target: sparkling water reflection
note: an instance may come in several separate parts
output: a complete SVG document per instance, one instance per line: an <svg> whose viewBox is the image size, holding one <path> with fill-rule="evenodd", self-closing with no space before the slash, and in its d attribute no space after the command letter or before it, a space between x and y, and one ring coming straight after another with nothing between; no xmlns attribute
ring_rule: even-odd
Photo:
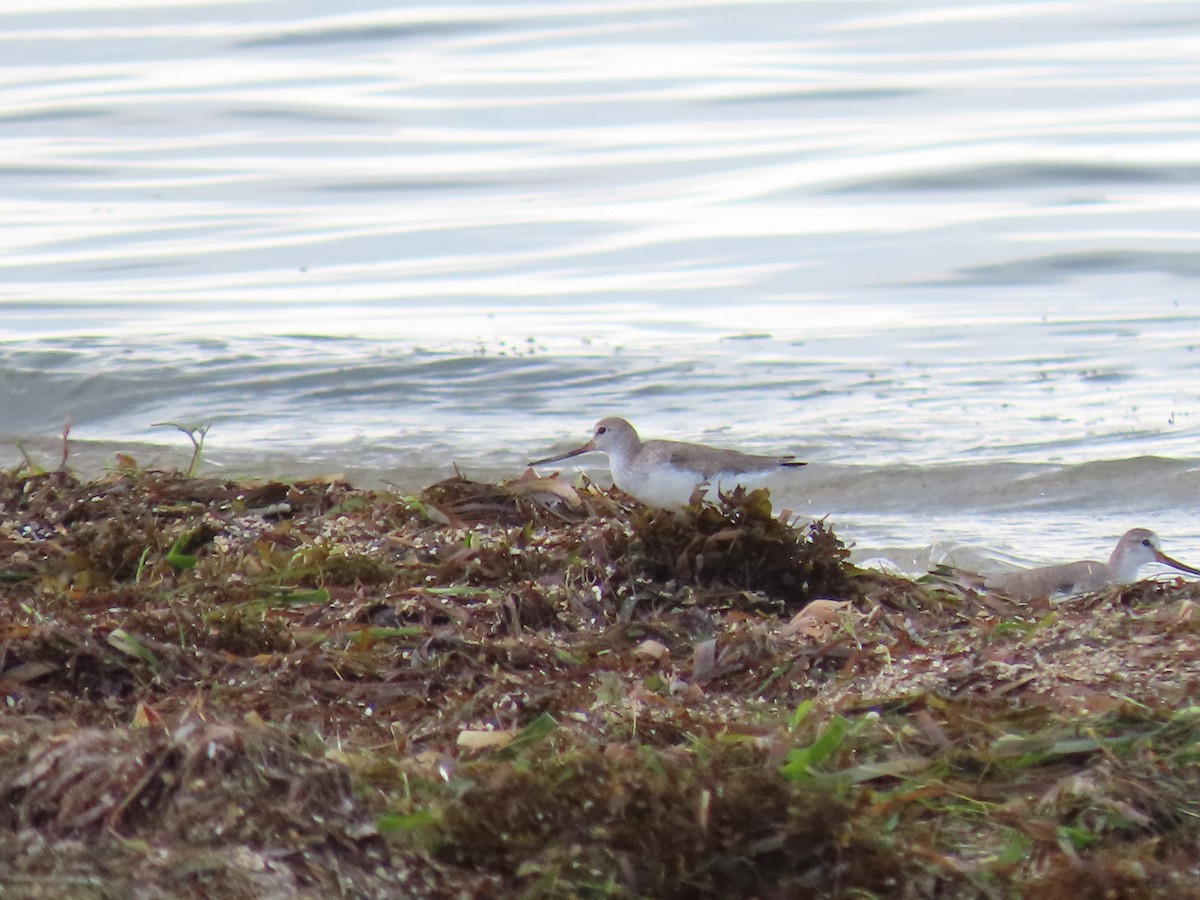
<svg viewBox="0 0 1200 900"><path fill-rule="evenodd" d="M1200 545L1200 530L1181 511L1197 499L1191 476L1175 473L1169 494L1146 489L1159 457L1196 456L1200 171L1200 16L1186 3L575 2L457 3L398 9L367 1L323 2L15 0L0 8L0 431L15 440L55 434L68 413L79 438L112 443L165 440L150 424L165 419L212 420L211 459L284 458L424 473L451 460L504 473L547 444L581 437L601 413L627 413L648 433L799 452L815 464L780 494L797 509L840 515L863 541L919 544L945 539L947 523L978 542L1019 539L1014 503L1035 532L1080 554L1078 532L1099 527L1088 496L1107 497L1097 547L1136 523ZM1060 464L1071 477L1046 482L1042 502L1008 480L1011 465ZM934 503L920 485L961 464L977 479ZM877 485L874 493L845 490L840 466ZM1116 486L1097 460L1134 464Z"/></svg>

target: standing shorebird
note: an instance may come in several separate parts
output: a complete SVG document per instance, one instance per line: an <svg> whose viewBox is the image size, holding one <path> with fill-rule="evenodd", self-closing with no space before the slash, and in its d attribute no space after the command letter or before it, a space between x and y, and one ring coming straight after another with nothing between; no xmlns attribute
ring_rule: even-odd
<svg viewBox="0 0 1200 900"><path fill-rule="evenodd" d="M648 506L677 509L685 507L697 486L706 486L710 491L757 484L761 479L783 467L798 467L806 464L789 455L779 456L755 455L693 443L662 440L642 441L631 424L623 418L611 417L600 420L595 426L591 440L574 450L555 456L530 462L532 466L564 460L589 452L598 451L608 454L613 482L622 490Z"/></svg>
<svg viewBox="0 0 1200 900"><path fill-rule="evenodd" d="M1159 538L1149 529L1135 528L1128 531L1120 538L1107 563L1090 560L1041 567L986 577L984 586L1018 600L1028 600L1060 594L1072 594L1099 591L1113 584L1126 584L1137 580L1138 571L1145 565L1156 562L1186 573L1200 575L1200 570L1186 565L1161 552Z"/></svg>

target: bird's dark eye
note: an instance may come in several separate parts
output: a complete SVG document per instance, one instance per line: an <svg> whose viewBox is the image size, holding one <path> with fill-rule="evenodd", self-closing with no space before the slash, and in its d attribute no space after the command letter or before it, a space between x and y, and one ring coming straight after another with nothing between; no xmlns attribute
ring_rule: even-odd
<svg viewBox="0 0 1200 900"><path fill-rule="evenodd" d="M1142 541L1142 545L1148 547L1152 547L1152 543L1149 539L1145 539Z"/></svg>
<svg viewBox="0 0 1200 900"><path fill-rule="evenodd" d="M607 430L607 427L599 427L596 432L598 435L605 434Z"/></svg>

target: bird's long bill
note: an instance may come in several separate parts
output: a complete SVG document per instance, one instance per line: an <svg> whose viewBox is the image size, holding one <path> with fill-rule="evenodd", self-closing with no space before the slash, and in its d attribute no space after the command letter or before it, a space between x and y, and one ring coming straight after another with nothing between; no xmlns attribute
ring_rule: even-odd
<svg viewBox="0 0 1200 900"><path fill-rule="evenodd" d="M535 466L565 460L591 451L595 449L593 444L591 441L575 449L559 455L529 462L528 466Z"/></svg>
<svg viewBox="0 0 1200 900"><path fill-rule="evenodd" d="M1200 575L1200 569L1194 568L1184 564L1168 556L1160 551L1155 550L1154 556L1156 561L1163 564L1184 572L1192 574Z"/></svg>

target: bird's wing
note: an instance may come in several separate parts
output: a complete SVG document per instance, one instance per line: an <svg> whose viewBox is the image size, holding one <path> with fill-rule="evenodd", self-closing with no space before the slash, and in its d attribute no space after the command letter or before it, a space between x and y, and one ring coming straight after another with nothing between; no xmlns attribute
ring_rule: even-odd
<svg viewBox="0 0 1200 900"><path fill-rule="evenodd" d="M1016 599L1030 600L1065 593L1094 590L1103 587L1107 579L1107 566L1097 561L1080 561L1007 573L987 578L985 586Z"/></svg>
<svg viewBox="0 0 1200 900"><path fill-rule="evenodd" d="M724 451L718 455L705 452L708 448L665 442L664 453L666 459L675 467L692 471L706 479L711 479L721 474L734 475L764 471L775 465L779 465L783 461L778 457L747 454L736 451Z"/></svg>

